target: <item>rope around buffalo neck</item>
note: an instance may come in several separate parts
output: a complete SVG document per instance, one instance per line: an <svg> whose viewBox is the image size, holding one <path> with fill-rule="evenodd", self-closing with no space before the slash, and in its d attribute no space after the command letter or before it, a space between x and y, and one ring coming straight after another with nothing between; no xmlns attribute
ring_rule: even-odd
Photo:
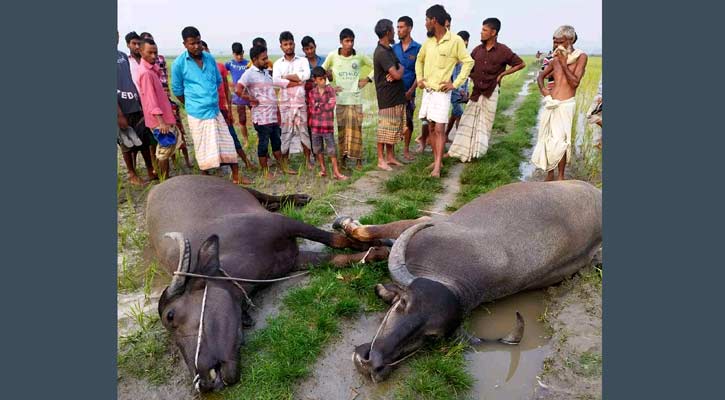
<svg viewBox="0 0 725 400"><path fill-rule="evenodd" d="M301 273L280 278L263 280L241 278L237 278L229 276L213 276L184 272L176 271L172 274L177 275L200 278L215 280L223 280L243 282L256 283L270 283L282 281L291 279L308 274L310 271L305 271Z"/></svg>
<svg viewBox="0 0 725 400"><path fill-rule="evenodd" d="M197 343L194 362L196 373L194 378L195 388L199 391L199 385L200 375L198 371L198 359L200 351L200 346L202 337L204 317L205 309L205 305L207 296L208 284L205 284L205 287L202 302L200 318L198 333L197 338Z"/></svg>

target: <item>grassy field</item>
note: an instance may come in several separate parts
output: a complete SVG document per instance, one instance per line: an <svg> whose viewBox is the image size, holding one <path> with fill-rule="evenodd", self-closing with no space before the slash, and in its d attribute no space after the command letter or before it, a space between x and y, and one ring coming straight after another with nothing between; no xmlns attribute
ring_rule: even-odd
<svg viewBox="0 0 725 400"><path fill-rule="evenodd" d="M211 396L215 398L241 398L270 399L291 398L296 384L310 374L310 369L324 348L338 333L342 320L364 313L385 310L385 304L374 296L373 285L387 279L386 263L374 263L343 270L324 265L314 267L309 285L285 293L279 314L271 318L265 328L255 331L242 348L243 371L241 383ZM500 114L512 105L527 75L523 71L504 80L499 101L492 145L485 157L465 166L461 179L462 185L454 209L485 192L517 179L522 149L529 145L529 133L536 121L540 95L533 89L511 118ZM297 176L281 176L273 183L265 181L258 173L244 173L255 180L253 188L264 191L276 190L289 191L303 189L315 199L301 210L286 206L282 211L287 215L317 226L330 221L334 213L329 203L335 204L335 196L375 166L375 133L377 114L374 86L370 84L363 89L365 121L363 131L365 161L363 171L345 171L353 178L346 182L322 180L305 169L300 156L292 156L292 166L301 173ZM465 370L464 346L453 339L432 344L410 360L411 375L394 389L396 398L412 399L425 398L459 398L466 395L474 380ZM430 178L424 167L433 160L430 155L421 157L386 182L379 198L364 199L373 204L373 211L359 219L365 224L377 224L418 217L443 189L441 180ZM155 314L134 316L141 330L119 339L118 367L121 372L156 383L166 382L171 375L181 373L170 369L174 361L167 335ZM140 267L120 265L127 273L119 274L119 291L149 290L156 266L150 265ZM144 233L133 229L134 221L119 221L119 252L126 247L144 248L147 239ZM250 142L244 151L256 159L256 135L249 119ZM415 118L415 134L420 131L420 122ZM119 192L125 188L119 176ZM167 58L169 68L174 59ZM531 63L534 57L527 57L527 63ZM445 160L449 167L455 161Z"/></svg>

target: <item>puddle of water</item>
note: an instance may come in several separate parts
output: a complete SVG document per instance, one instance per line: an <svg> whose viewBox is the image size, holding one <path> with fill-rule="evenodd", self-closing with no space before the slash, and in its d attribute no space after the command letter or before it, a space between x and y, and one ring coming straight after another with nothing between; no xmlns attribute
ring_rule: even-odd
<svg viewBox="0 0 725 400"><path fill-rule="evenodd" d="M544 324L538 321L544 310L545 292L541 290L520 293L481 306L471 314L471 333L482 338L494 338L506 335L514 326L516 310L520 312L525 322L524 335L521 344L513 346L495 343L477 346L475 352L470 352L466 356L469 371L476 379L473 390L481 399L516 399L531 398L537 383L537 377L540 373L544 360L550 352L549 338L546 334Z"/></svg>
<svg viewBox="0 0 725 400"><path fill-rule="evenodd" d="M528 181L533 175L536 170L536 166L531 162L531 157L534 148L537 142L538 136L538 127L540 122L541 114L541 108L537 113L537 117L535 126L531 129L531 136L530 140L531 146L523 151L524 160L520 163L519 169L520 173L519 180L524 181Z"/></svg>

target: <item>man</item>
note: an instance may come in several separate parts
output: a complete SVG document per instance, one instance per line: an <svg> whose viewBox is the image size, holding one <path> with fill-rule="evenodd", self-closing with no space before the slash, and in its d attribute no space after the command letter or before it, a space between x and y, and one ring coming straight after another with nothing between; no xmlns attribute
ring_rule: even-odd
<svg viewBox="0 0 725 400"><path fill-rule="evenodd" d="M219 109L226 122L232 139L234 143L235 150L237 154L243 161L247 169L254 169L251 163L248 159L238 138L235 130L233 126L232 108L231 97L228 81L229 73L223 64L217 61L216 63L217 68L222 78L222 82L218 89L219 104ZM202 47L205 52L211 54L206 42L202 40ZM251 184L252 182L242 175L241 180L242 184Z"/></svg>
<svg viewBox="0 0 725 400"><path fill-rule="evenodd" d="M131 76L136 87L138 87L138 75L140 64L141 59L140 48L141 39L139 35L134 31L133 31L126 34L125 38L127 46L129 50L129 57L128 57Z"/></svg>
<svg viewBox="0 0 725 400"><path fill-rule="evenodd" d="M231 75L232 87L235 87L237 82L249 66L249 61L244 58L244 49L242 43L236 42L232 44L233 59L224 64L225 68ZM244 146L248 145L248 135L246 111L249 104L243 99L236 95L236 93L232 93L232 104L236 106L238 118ZM233 112L231 117L233 123Z"/></svg>
<svg viewBox="0 0 725 400"><path fill-rule="evenodd" d="M571 159L571 131L576 105L575 97L577 89L584 74L588 58L581 50L573 48L573 44L576 40L576 31L572 26L564 25L555 30L553 37L555 48L552 60L538 77L537 82L541 92L545 96L538 129L538 139L531 158L532 163L537 167L547 172L546 182L554 180L554 169L558 169L558 180L564 180L566 163ZM544 77L553 73L554 81L553 89L547 88L544 83Z"/></svg>
<svg viewBox="0 0 725 400"><path fill-rule="evenodd" d="M283 31L279 37L280 47L284 55L273 64L273 80L280 88L279 105L281 121L281 150L283 158L287 161L290 153L294 154L303 151L308 170L312 170L314 166L311 159L311 141L308 128L306 94L304 85L306 81L310 79L310 70L307 58L295 56L295 44L293 35L288 31Z"/></svg>
<svg viewBox="0 0 725 400"><path fill-rule="evenodd" d="M413 20L408 16L401 16L397 22L397 32L399 40L393 47L394 52L404 69L402 81L405 89L406 107L406 123L403 134L404 138L403 156L405 160L412 160L414 157L410 155L409 147L413 130L413 118L415 107L415 99L416 81L415 64L421 45L412 39L411 34L413 26Z"/></svg>
<svg viewBox="0 0 725 400"><path fill-rule="evenodd" d="M187 168L191 169L192 167L189 159L188 150L185 141L185 130L178 111L178 105L171 99L170 90L168 84L168 74L166 61L163 55L157 54L157 64L159 68L160 78L162 86L171 104L172 109L176 119L175 125L178 130L179 135L178 138L181 142L179 149L180 149L184 158ZM154 39L152 35L148 32L144 32L139 35L143 45L143 40L149 39L153 41ZM155 149L156 141L154 137L151 137L152 143L152 158L155 158ZM175 155L172 155L172 159L175 160Z"/></svg>
<svg viewBox="0 0 725 400"><path fill-rule="evenodd" d="M338 129L338 140L342 167L346 168L346 159L352 159L356 161L356 169L362 170L362 156L363 144L362 133L363 113L361 89L373 80L373 71L366 77L361 79L360 74L361 69L366 66L372 67L372 61L366 56L358 55L354 49L355 36L352 30L348 28L344 28L339 35L341 47L329 54L322 66L328 73L328 79L335 81L335 90L339 92L337 98L336 113Z"/></svg>
<svg viewBox="0 0 725 400"><path fill-rule="evenodd" d="M139 95L131 76L128 57L122 52L118 50L117 63L117 110L118 130L117 142L122 152L122 156L128 172L129 184L142 186L145 182L137 175L135 164L137 153L141 152L146 166L149 179L158 179L154 172L150 153L148 131L144 124L142 110ZM117 31L117 42L119 37Z"/></svg>
<svg viewBox="0 0 725 400"><path fill-rule="evenodd" d="M377 141L378 168L388 171L392 170L391 165L401 165L394 157L394 144L401 140L405 118L406 91L402 80L404 69L391 47L394 40L393 22L387 19L382 19L377 22L374 30L379 39L373 58L375 82L379 114Z"/></svg>
<svg viewBox="0 0 725 400"><path fill-rule="evenodd" d="M259 139L257 152L260 166L268 179L273 177L268 168L268 147L271 140L273 155L284 173L293 175L297 172L288 169L282 158L279 120L278 116L277 98L274 87L281 84L275 84L272 77L266 69L269 61L266 48L262 46L256 46L251 49L250 54L252 61L251 67L242 76L236 85L235 92L250 103L252 110L252 120Z"/></svg>
<svg viewBox="0 0 725 400"><path fill-rule="evenodd" d="M308 61L310 71L319 65L321 68L326 58L316 54L316 44L313 38L309 36L302 37L301 43L305 57ZM309 99L309 92L316 86L314 77L312 76L305 82L305 86L306 99ZM309 117L308 120L308 130L311 134L311 122ZM309 103L308 105L308 118L309 116Z"/></svg>
<svg viewBox="0 0 725 400"><path fill-rule="evenodd" d="M469 97L468 90L468 80L458 89L453 91L452 90L451 99L452 109L451 114L446 131L446 138L448 138L454 126L458 129L458 124L463 113L463 108L462 104L467 102ZM457 35L463 39L467 49L469 42L470 34L465 30L457 33ZM462 66L461 62L454 67L454 68L451 78L454 82L460 73Z"/></svg>
<svg viewBox="0 0 725 400"><path fill-rule="evenodd" d="M232 171L232 179L234 183L239 184L239 171L237 163L237 156L231 135L218 104L219 98L217 90L222 81L221 75L218 70L214 58L208 53L203 51L200 33L195 27L189 26L182 30L183 45L186 49L174 62L172 66L172 92L186 108L188 123L194 145L196 161L203 174L208 175L211 169L230 164Z"/></svg>
<svg viewBox="0 0 725 400"><path fill-rule="evenodd" d="M459 158L463 162L467 162L484 155L487 151L492 127L494 122L501 82L504 77L524 68L526 63L507 46L497 41L501 26L501 22L496 18L487 18L482 22L481 39L482 43L475 48L471 54L475 62L471 75L473 83L473 90L466 109L461 118L460 125L449 151L448 156ZM512 67L507 69L507 65Z"/></svg>
<svg viewBox="0 0 725 400"><path fill-rule="evenodd" d="M156 150L156 157L158 161L159 171L163 178L169 178L169 159L180 145L182 139L173 132L176 120L168 97L162 86L160 69L157 56L158 50L155 42L151 39L143 39L141 47L142 60L138 75L139 85L138 89L143 107L145 126L153 131L158 143Z"/></svg>
<svg viewBox="0 0 725 400"><path fill-rule="evenodd" d="M445 29L444 25L447 17L447 13L442 5L434 5L427 10L425 24L427 32L429 38L422 45L416 61L416 68L417 84L420 89L424 89L419 118L428 120L429 126L430 140L434 155L431 176L440 178L445 141L445 127L449 117L451 91L461 86L468 77L474 63L467 51L463 39ZM462 63L461 73L453 83L450 79L453 69L457 63Z"/></svg>

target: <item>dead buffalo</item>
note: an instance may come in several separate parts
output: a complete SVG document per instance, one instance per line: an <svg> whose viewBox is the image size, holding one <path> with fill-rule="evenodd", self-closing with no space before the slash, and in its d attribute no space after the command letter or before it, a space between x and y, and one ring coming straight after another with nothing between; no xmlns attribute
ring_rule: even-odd
<svg viewBox="0 0 725 400"><path fill-rule="evenodd" d="M339 218L334 226L360 241L384 238L397 238L388 260L391 277L394 283L376 286L377 295L392 305L372 341L354 348L353 360L358 370L376 382L386 379L394 366L420 348L426 339L451 335L461 324L466 314L481 304L526 290L545 287L560 281L588 264L600 247L602 240L602 191L587 183L578 181L515 183L501 187L472 201L451 215L436 221L406 220L378 226L363 226L349 218ZM517 325L510 335L498 341L514 344L519 342L523 333L523 319L517 314Z"/></svg>
<svg viewBox="0 0 725 400"><path fill-rule="evenodd" d="M366 249L370 246L336 233L327 232L271 211L288 201L301 206L310 200L306 195L271 196L238 186L218 177L189 175L171 178L152 189L148 196L146 214L150 242L160 263L169 270L214 277L228 276L256 280L267 280L287 276L291 271L303 268L312 263L327 261L339 266L360 260L366 253L333 256L325 253L299 251L297 238L304 238L336 248ZM258 287L257 283L246 282L242 283L175 274L170 284L162 293L158 306L159 317L180 350L192 376L197 390L205 392L238 382L240 373L239 358L243 324L248 326L252 323L246 311L246 298ZM378 247L366 254L370 260L387 258L388 248Z"/></svg>

